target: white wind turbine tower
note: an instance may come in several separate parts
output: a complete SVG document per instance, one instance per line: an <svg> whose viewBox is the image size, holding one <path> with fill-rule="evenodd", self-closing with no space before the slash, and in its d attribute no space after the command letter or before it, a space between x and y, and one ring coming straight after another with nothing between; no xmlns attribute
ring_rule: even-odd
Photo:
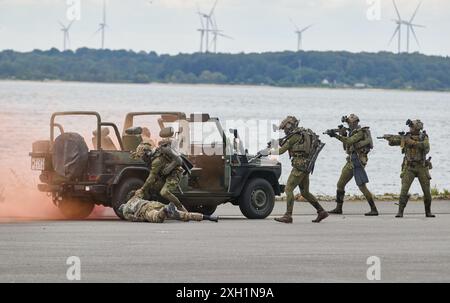
<svg viewBox="0 0 450 303"><path fill-rule="evenodd" d="M99 25L99 27L95 34L96 34L99 32L101 32L101 49L104 49L105 45L105 35L106 29L108 26L106 22L106 0L103 0L103 14L102 21Z"/></svg>
<svg viewBox="0 0 450 303"><path fill-rule="evenodd" d="M422 3L422 2L419 3L414 13L409 21L403 20L401 16L395 0L393 0L393 4L398 18L393 20L397 25L395 30L389 42L389 46L397 34L398 42L398 53L401 54L402 44L402 25L406 26L407 32L407 47L406 47L408 54L410 49L410 35L412 31L412 33L418 45L420 46L420 44L414 29L416 27L420 27L424 28L426 26L415 24L413 22Z"/></svg>
<svg viewBox="0 0 450 303"><path fill-rule="evenodd" d="M416 8L409 22L405 22L405 24L407 27L407 51L409 54L410 48L410 33L412 33L418 46L420 47L420 44L415 31L414 28L415 27L425 28L426 27L422 25L414 24L413 22L416 16L418 11L422 4L422 1L421 1Z"/></svg>
<svg viewBox="0 0 450 303"><path fill-rule="evenodd" d="M290 18L291 23L295 26L296 30L295 32L297 35L297 51L298 51L302 50L303 46L303 33L313 26L313 24L307 26L302 29L300 29Z"/></svg>
<svg viewBox="0 0 450 303"><path fill-rule="evenodd" d="M212 18L216 7L218 2L218 0L216 0L211 10L208 14L201 12L198 8L198 12L197 12L202 20L201 22L202 26L202 29L200 30L202 39L201 43L203 47L203 36L205 39L205 52L209 52L210 37L209 34L214 31L213 27L214 27ZM204 18L205 22L202 22Z"/></svg>
<svg viewBox="0 0 450 303"><path fill-rule="evenodd" d="M70 46L70 38L69 31L75 20L72 20L67 26L65 25L60 21L58 21L59 25L61 26L61 30L63 33L63 51L66 51L68 46L69 48Z"/></svg>
<svg viewBox="0 0 450 303"><path fill-rule="evenodd" d="M211 31L213 36L212 41L213 45L213 49L214 53L217 53L217 43L218 37L222 37L228 39L233 39L233 38L223 33L223 31L219 30L217 24L216 20L214 16L215 15L211 15L211 23L212 29Z"/></svg>
<svg viewBox="0 0 450 303"><path fill-rule="evenodd" d="M197 12L200 18L200 20L201 28L197 30L200 32L200 53L204 52L203 51L203 42L205 37L205 33L206 31L203 19L204 19L204 15L201 13L197 3Z"/></svg>

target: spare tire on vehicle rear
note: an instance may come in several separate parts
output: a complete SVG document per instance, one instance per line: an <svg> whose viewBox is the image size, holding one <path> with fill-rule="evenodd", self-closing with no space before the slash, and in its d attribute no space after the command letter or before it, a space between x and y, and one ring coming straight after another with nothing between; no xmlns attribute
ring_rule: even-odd
<svg viewBox="0 0 450 303"><path fill-rule="evenodd" d="M56 138L53 145L53 166L55 171L61 176L69 180L74 180L81 177L85 172L87 167L89 150L83 137L76 133L64 133Z"/></svg>

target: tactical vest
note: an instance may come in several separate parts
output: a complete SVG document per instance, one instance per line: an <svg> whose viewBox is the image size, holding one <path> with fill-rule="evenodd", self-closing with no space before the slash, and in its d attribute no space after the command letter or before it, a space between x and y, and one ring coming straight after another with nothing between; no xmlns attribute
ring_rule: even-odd
<svg viewBox="0 0 450 303"><path fill-rule="evenodd" d="M407 136L406 137L402 139L401 148L402 146L402 152L405 156L405 160L410 163L419 162L423 162L426 160L426 156L429 152L429 148L424 149L420 148L417 146L410 146L405 144L405 139L410 138L413 140L422 142L429 137L426 135L417 135L407 134Z"/></svg>
<svg viewBox="0 0 450 303"><path fill-rule="evenodd" d="M363 139L359 141L352 145L345 145L344 147L348 154L352 154L355 150L359 155L360 153L367 154L373 149L373 141L369 127L365 127L354 130L351 135L353 135L357 133L358 132L363 132Z"/></svg>
<svg viewBox="0 0 450 303"><path fill-rule="evenodd" d="M171 155L169 155L166 151L165 153L165 148L170 148L172 141L165 139L164 140L160 142L158 147L155 152L155 156L161 157L164 159L165 165L166 165L172 161Z"/></svg>
<svg viewBox="0 0 450 303"><path fill-rule="evenodd" d="M300 157L298 156L306 157L313 151L312 149L314 145L314 141L319 137L310 129L299 128L294 131L296 133L291 139L296 141L290 149L289 153L291 157Z"/></svg>

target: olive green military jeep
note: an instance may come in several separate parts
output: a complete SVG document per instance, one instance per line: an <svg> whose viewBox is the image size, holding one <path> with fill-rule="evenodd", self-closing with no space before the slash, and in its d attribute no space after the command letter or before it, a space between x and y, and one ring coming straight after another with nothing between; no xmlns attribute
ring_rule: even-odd
<svg viewBox="0 0 450 303"><path fill-rule="evenodd" d="M142 186L149 173L149 166L143 160L133 160L130 155L142 141L157 145L160 139L159 133L162 128L171 127L175 130L174 140L179 152L187 156L194 166L190 173L183 175L177 195L184 205L191 211L212 214L220 204L229 202L240 207L243 214L249 219L263 219L270 215L274 206L275 195L280 195L284 189L278 182L281 172L281 164L266 157L251 157L242 145L236 130L223 130L218 118L211 117L207 114L193 114L188 117L183 113L173 112L137 112L127 114L124 122L122 135L114 123L102 121L101 116L96 112L59 112L52 115L50 123L50 140L33 142L31 155L32 169L41 171L38 189L51 195L54 203L68 219L81 219L89 216L95 205L104 205L116 210L131 197L134 191ZM95 118L96 123L91 142L76 132L65 132L64 126L56 121L68 116L75 117L87 116ZM157 193L147 193L147 199L153 199L165 202Z"/></svg>

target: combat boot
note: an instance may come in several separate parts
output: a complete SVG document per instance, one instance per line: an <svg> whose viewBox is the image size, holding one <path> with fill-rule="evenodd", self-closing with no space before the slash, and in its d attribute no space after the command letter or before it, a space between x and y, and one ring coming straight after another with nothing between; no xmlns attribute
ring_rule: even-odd
<svg viewBox="0 0 450 303"><path fill-rule="evenodd" d="M323 220L329 216L328 212L327 212L323 210L321 211L319 211L318 214L317 218L314 220L311 221L314 223L319 223Z"/></svg>
<svg viewBox="0 0 450 303"><path fill-rule="evenodd" d="M407 204L409 197L410 196L401 196L400 199L399 203L399 207L397 215L394 217L399 218L403 218L404 214L404 210Z"/></svg>
<svg viewBox="0 0 450 303"><path fill-rule="evenodd" d="M345 191L343 191L337 190L336 197L336 201L337 203L336 208L328 212L330 214L343 214L343 209L342 211L344 201Z"/></svg>
<svg viewBox="0 0 450 303"><path fill-rule="evenodd" d="M219 221L219 217L216 215L203 215L203 220L209 220L207 221L217 222Z"/></svg>
<svg viewBox="0 0 450 303"><path fill-rule="evenodd" d="M371 209L372 210L364 215L366 216L378 216L379 214L375 204L373 200L368 200L369 205Z"/></svg>
<svg viewBox="0 0 450 303"><path fill-rule="evenodd" d="M437 217L431 212L431 201L426 201L425 204L425 214L427 218L433 218Z"/></svg>
<svg viewBox="0 0 450 303"><path fill-rule="evenodd" d="M293 219L291 214L286 213L286 214L281 217L273 219L276 221L281 223L285 223L289 224L293 223Z"/></svg>

